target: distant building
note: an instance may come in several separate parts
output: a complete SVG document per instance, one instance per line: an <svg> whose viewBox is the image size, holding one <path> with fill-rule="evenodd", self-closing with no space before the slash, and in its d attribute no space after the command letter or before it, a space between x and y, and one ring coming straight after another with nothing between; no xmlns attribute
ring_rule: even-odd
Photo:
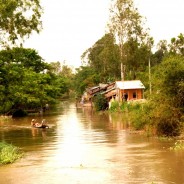
<svg viewBox="0 0 184 184"><path fill-rule="evenodd" d="M144 99L144 91L145 87L144 86L140 80L132 80L128 81L118 81L108 84L99 84L99 86L95 86L90 88L87 88L82 97L82 101L81 99L82 104L84 104L90 102L91 105L91 101L92 97L96 96L96 95L100 94L104 95L106 99L110 102L112 100L117 100L118 102L127 101L132 101Z"/></svg>
<svg viewBox="0 0 184 184"><path fill-rule="evenodd" d="M130 81L116 81L115 84L116 96L116 100L121 101L126 101L137 100L144 99L144 92L143 94L145 87L140 80L132 80Z"/></svg>

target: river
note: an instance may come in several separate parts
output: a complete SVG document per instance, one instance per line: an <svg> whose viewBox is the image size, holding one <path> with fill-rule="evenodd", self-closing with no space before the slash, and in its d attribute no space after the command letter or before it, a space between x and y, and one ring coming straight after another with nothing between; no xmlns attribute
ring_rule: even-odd
<svg viewBox="0 0 184 184"><path fill-rule="evenodd" d="M61 103L55 111L49 112L42 115L34 115L24 118L8 119L0 122L0 138L5 141L21 148L25 153L24 157L12 164L0 166L0 184L82 184L174 184L180 184L184 183L184 151L175 151L168 149L174 145L174 141L168 140L161 140L157 138L150 138L141 134L129 131L127 122L123 122L121 115L111 115L104 113L96 113L90 108L77 108L75 103L66 101ZM50 128L46 130L30 128L30 122L32 118L36 118L40 122L44 117L49 123Z"/></svg>

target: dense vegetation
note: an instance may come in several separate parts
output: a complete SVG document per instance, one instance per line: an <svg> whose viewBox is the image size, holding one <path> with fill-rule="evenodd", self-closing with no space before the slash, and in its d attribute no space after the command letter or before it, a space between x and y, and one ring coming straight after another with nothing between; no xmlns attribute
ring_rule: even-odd
<svg viewBox="0 0 184 184"><path fill-rule="evenodd" d="M0 145L0 164L7 164L12 163L23 156L23 154L19 148L10 144L4 143L6 142L1 142Z"/></svg>
<svg viewBox="0 0 184 184"><path fill-rule="evenodd" d="M38 34L42 28L41 16L42 14L42 8L40 5L40 0L30 0L32 1L26 0L0 0L0 31L1 29L0 36L0 42L1 46L8 47L8 48L13 44L18 44L20 45L24 39L28 37L35 30Z"/></svg>
<svg viewBox="0 0 184 184"><path fill-rule="evenodd" d="M115 111L119 110L129 112L131 117L132 125L135 129L143 129L150 130L160 135L173 136L179 135L183 127L184 119L183 113L184 111L184 36L181 32L176 38L171 38L170 43L165 40L160 41L157 46L157 50L153 53L151 48L154 46L154 39L150 37L147 29L144 29L144 23L143 18L135 7L132 0L114 0L110 12L111 13L109 25L109 33L107 33L90 48L85 51L82 56L83 63L84 65L78 69L75 83L77 94L81 95L86 87L91 87L103 83L113 82L120 79L129 80L140 79L146 87L145 95L147 102L143 104L118 104L114 102L111 107L110 111ZM96 101L97 109L102 108ZM103 101L101 97L98 97L99 101Z"/></svg>
<svg viewBox="0 0 184 184"><path fill-rule="evenodd" d="M69 85L70 83L68 77L66 74L67 69L71 72L69 68L65 66L64 70L57 73L55 71L55 67L54 63L47 64L43 60L38 54L35 50L31 49L17 48L5 50L0 51L0 92L1 96L0 103L0 112L5 114L14 110L21 109L25 110L32 109L43 108L47 104L51 104L53 103L64 94L69 93ZM63 71L66 73L62 75Z"/></svg>
<svg viewBox="0 0 184 184"><path fill-rule="evenodd" d="M71 80L73 76L72 69L64 65L62 67L59 62L53 62L49 64L45 62L35 49L26 49L22 47L22 43L31 33L35 31L39 33L42 28L41 16L43 11L39 0L31 0L33 1L21 0L17 1L13 0L4 1L0 0L0 27L1 31L0 36L0 45L2 50L0 50L0 114L11 114L18 111L21 115L25 115L25 110L36 109L42 109L47 104L55 103L57 99L70 94Z"/></svg>

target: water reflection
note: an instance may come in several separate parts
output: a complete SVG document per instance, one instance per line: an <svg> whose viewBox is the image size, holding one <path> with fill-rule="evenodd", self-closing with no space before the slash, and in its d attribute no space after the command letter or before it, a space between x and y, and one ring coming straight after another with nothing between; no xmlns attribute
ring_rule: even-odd
<svg viewBox="0 0 184 184"><path fill-rule="evenodd" d="M33 183L40 184L44 183L49 184L61 183L70 184L76 183L85 184L87 183L110 184L148 183L184 183L184 178L183 174L184 168L184 153L171 151L168 149L174 143L170 141L161 142L155 138L148 138L144 136L136 134L131 134L127 129L129 126L127 117L117 114L97 113L89 108L76 108L74 103L63 102L56 112L43 116L51 123L51 128L44 130L40 129L30 128L30 121L33 117L28 117L24 119L15 119L0 125L0 135L1 139L21 147L26 153L25 157L14 164L0 167L0 184L14 183L25 184ZM37 119L42 118L38 116Z"/></svg>
<svg viewBox="0 0 184 184"><path fill-rule="evenodd" d="M40 133L42 137L45 141L47 138L47 129L41 129L41 131L37 128L32 128L32 132L31 130L32 136L33 138L41 136L40 135Z"/></svg>

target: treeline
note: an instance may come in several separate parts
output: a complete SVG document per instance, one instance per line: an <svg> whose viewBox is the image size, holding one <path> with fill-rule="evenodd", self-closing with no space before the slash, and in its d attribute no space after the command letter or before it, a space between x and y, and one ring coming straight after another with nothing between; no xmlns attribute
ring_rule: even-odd
<svg viewBox="0 0 184 184"><path fill-rule="evenodd" d="M17 47L12 49L8 49L0 51L0 113L3 114L11 113L19 109L26 110L35 109L39 109L43 108L47 104L51 104L55 103L57 99L63 97L63 95L67 96L71 87L72 73L72 69L64 65L62 67L59 62L55 62L47 63L42 59L34 49L30 49L20 48Z"/></svg>
<svg viewBox="0 0 184 184"><path fill-rule="evenodd" d="M182 129L184 120L183 111L184 113L184 36L181 32L177 37L171 38L170 42L162 39L155 47L154 42L154 38L150 37L148 29L145 29L145 23L143 18L139 13L137 8L135 8L132 0L114 0L110 10L110 20L108 24L109 31L92 46L85 51L82 56L83 65L77 71L75 78L76 91L79 97L83 93L86 88L94 86L103 83L113 82L117 80L133 80L138 79L142 81L146 88L145 91L145 98L147 99L147 103L140 106L130 108L126 107L135 115L132 116L132 123L135 129L139 129L151 127L152 131L154 129L157 134L168 135L179 135ZM157 49L154 53L152 47Z"/></svg>
<svg viewBox="0 0 184 184"><path fill-rule="evenodd" d="M23 41L27 38L34 32L39 33L42 29L42 22L41 17L44 9L41 6L40 0L33 0L29 2L22 0L17 1L13 0L9 0L7 1L1 1L0 6L0 45L1 49L0 54L0 114L10 114L18 109L23 110L38 109L42 109L45 105L54 103L64 95L68 95L71 87L72 69L64 65L62 67L59 62L46 63L38 53L33 49L27 49L23 48Z"/></svg>
<svg viewBox="0 0 184 184"><path fill-rule="evenodd" d="M145 129L156 132L157 134L171 136L175 136L180 134L183 128L184 118L183 111L184 113L184 39L184 35L179 33L178 37L170 39L172 40L168 44L165 40L159 42L157 52L149 52L148 46L143 48L137 48L136 53L139 57L135 57L134 62L128 62L132 60L127 57L126 65L125 80L129 80L140 79L146 87L145 92L145 97L148 103L129 106L120 105L123 112L127 110L130 112L131 121L134 128L139 129ZM103 83L113 82L117 80L121 80L120 55L118 51L118 46L113 41L113 34L106 34L103 38L96 42L88 51L88 64L79 68L78 72L75 76L76 90L79 96L84 92L87 87L91 87ZM108 44L104 41L109 41L110 38L112 44ZM125 43L127 47L129 43ZM151 66L149 68L149 62Z"/></svg>

